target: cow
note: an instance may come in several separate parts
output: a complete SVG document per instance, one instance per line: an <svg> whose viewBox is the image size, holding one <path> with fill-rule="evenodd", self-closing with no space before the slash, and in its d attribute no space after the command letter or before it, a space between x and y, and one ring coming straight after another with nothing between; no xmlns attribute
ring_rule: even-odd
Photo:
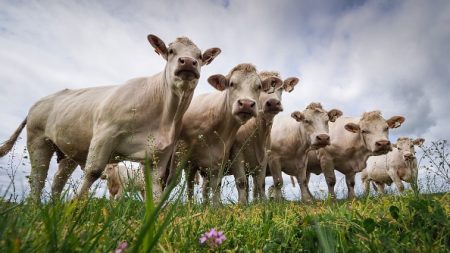
<svg viewBox="0 0 450 253"><path fill-rule="evenodd" d="M300 185L301 197L303 202L311 201L312 197L308 189L306 176L307 156L309 151L321 148L330 144L330 137L328 133L328 123L336 121L342 114L341 110L333 109L327 112L320 103L310 103L303 112L297 111L293 112L291 116L275 117L271 132L271 141L268 159L269 170L266 171L266 176L272 176L274 183L270 190L273 194L274 199L278 200L282 199L282 187L283 185L282 172L296 177Z"/></svg>
<svg viewBox="0 0 450 253"><path fill-rule="evenodd" d="M194 98L190 106L183 117L180 139L188 148L190 167L187 171L188 191L189 198L192 199L193 193L193 182L196 171L200 170L205 182L204 200L207 202L210 198L206 192L209 188L213 189L213 194L212 201L214 205L220 204L220 182L223 176L224 170L228 163L229 153L231 146L234 142L235 136L240 126L244 124L251 118L257 116L258 101L261 91L267 91L272 87L278 86L281 80L277 78L268 78L261 82L256 69L253 65L244 63L233 67L229 73L225 76L219 74L208 77L208 82L219 91L200 95Z"/></svg>
<svg viewBox="0 0 450 253"><path fill-rule="evenodd" d="M249 188L248 187L248 177L252 175L254 183L254 194L255 198L265 199L265 188L264 190L267 160L266 150L268 150L270 141L270 132L272 127L273 117L283 110L281 99L283 91L291 92L300 80L295 77L290 77L281 82L279 87L275 87L274 91L266 92L261 92L259 99L259 108L260 112L256 117L247 121L247 123L240 127L236 135L236 139L231 149L230 156L231 165L230 172L234 176L236 185L238 192L238 202L245 205L248 201ZM262 81L271 77L281 78L279 72L267 71L263 71L259 74Z"/></svg>
<svg viewBox="0 0 450 253"><path fill-rule="evenodd" d="M390 185L394 182L399 192L404 192L404 186L402 181L408 182L413 185L417 184L418 167L414 146L420 146L426 141L422 138L413 139L406 137L400 137L395 144L392 144L393 150L384 155L376 156L372 156L368 158L366 168L361 173L361 177L364 187L364 191L367 196L370 190L370 182L373 181L379 193L384 193L385 184Z"/></svg>
<svg viewBox="0 0 450 253"><path fill-rule="evenodd" d="M201 67L212 62L221 51L218 47L209 49L202 54L199 48L189 39L185 37L178 38L167 46L159 37L150 34L147 38L157 54L161 55L166 61L165 69L154 76L131 79L124 84L71 90L65 89L41 99L32 106L26 118L6 143L0 147L0 157L8 153L27 123L27 144L32 168L30 176L31 198L39 201L48 171L51 156L56 152L60 161L57 181L53 190L60 191L78 163L85 171L85 176L77 194L78 198L86 196L92 184L101 176L106 164L127 160L141 162L148 157L155 166L153 179L155 199L159 198L163 188L162 177L171 166L169 162L178 136L182 118L190 103L199 79Z"/></svg>
<svg viewBox="0 0 450 253"><path fill-rule="evenodd" d="M125 164L121 163L116 163L112 164L108 164L102 174L100 178L107 181L107 185L111 200L117 200L123 197L126 191L133 192L139 192L142 198L145 198L145 181L143 173L143 168L136 169L132 169L128 168Z"/></svg>
<svg viewBox="0 0 450 253"><path fill-rule="evenodd" d="M388 137L389 133L389 129L398 128L406 119L402 116L393 116L387 120L383 118L380 111L372 111L363 113L362 117L341 117L329 126L329 131L331 143L327 146L309 154L308 173L313 173L317 174L324 173L329 195L332 199L336 198L334 188L336 181L334 170L337 170L345 175L348 193L347 198L351 199L355 198L354 186L355 184L355 174L362 171L366 166L367 159L371 156L383 155L391 150L391 144Z"/></svg>

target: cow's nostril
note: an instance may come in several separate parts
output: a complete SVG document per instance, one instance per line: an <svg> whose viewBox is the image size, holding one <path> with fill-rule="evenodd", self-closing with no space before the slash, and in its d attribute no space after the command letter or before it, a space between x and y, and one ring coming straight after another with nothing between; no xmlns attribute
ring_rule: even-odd
<svg viewBox="0 0 450 253"><path fill-rule="evenodd" d="M250 105L250 107L254 107L256 103L255 102L251 102Z"/></svg>
<svg viewBox="0 0 450 253"><path fill-rule="evenodd" d="M241 106L244 104L240 101L242 100L238 100L238 105Z"/></svg>
<svg viewBox="0 0 450 253"><path fill-rule="evenodd" d="M184 64L185 62L186 61L182 58L179 58L179 62L180 64Z"/></svg>
<svg viewBox="0 0 450 253"><path fill-rule="evenodd" d="M276 105L279 105L277 106L281 105L281 102L280 101L277 101Z"/></svg>
<svg viewBox="0 0 450 253"><path fill-rule="evenodd" d="M195 60L193 60L192 63L194 66L197 66L197 61Z"/></svg>

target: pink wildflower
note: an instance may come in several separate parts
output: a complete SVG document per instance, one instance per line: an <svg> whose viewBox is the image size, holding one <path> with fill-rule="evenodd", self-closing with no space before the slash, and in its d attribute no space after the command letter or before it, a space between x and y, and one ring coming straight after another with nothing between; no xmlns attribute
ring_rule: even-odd
<svg viewBox="0 0 450 253"><path fill-rule="evenodd" d="M226 238L222 231L216 231L213 227L211 230L202 234L199 240L200 242L200 244L207 244L210 248L214 248L223 243L226 239Z"/></svg>

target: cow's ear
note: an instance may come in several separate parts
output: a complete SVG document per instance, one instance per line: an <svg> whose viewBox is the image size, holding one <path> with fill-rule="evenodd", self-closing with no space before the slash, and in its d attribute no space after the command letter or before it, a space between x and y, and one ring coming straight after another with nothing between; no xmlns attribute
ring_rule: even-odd
<svg viewBox="0 0 450 253"><path fill-rule="evenodd" d="M401 125L405 120L405 118L401 116L394 116L392 117L386 121L390 129L391 128L397 128L401 126Z"/></svg>
<svg viewBox="0 0 450 253"><path fill-rule="evenodd" d="M286 92L290 92L294 90L294 87L298 84L299 80L297 77L290 77L286 79L285 79L283 83L283 87Z"/></svg>
<svg viewBox="0 0 450 253"><path fill-rule="evenodd" d="M261 82L263 91L268 93L272 93L276 90L280 88L283 84L282 80L276 77L268 77Z"/></svg>
<svg viewBox="0 0 450 253"><path fill-rule="evenodd" d="M300 112L299 111L295 111L291 113L291 117L293 118L298 122L300 122L304 120L305 119L304 115Z"/></svg>
<svg viewBox="0 0 450 253"><path fill-rule="evenodd" d="M219 48L210 48L205 51L202 56L202 66L210 64L221 52L221 49Z"/></svg>
<svg viewBox="0 0 450 253"><path fill-rule="evenodd" d="M227 81L226 77L220 74L215 74L217 75L213 75L208 78L208 83L216 89L220 91L222 91L226 89L228 85L228 81Z"/></svg>
<svg viewBox="0 0 450 253"><path fill-rule="evenodd" d="M344 127L346 130L351 132L356 133L360 132L360 126L358 124L352 123L347 123Z"/></svg>
<svg viewBox="0 0 450 253"><path fill-rule="evenodd" d="M336 119L343 115L342 111L341 111L337 109L333 109L328 112L329 119L331 122L335 122Z"/></svg>
<svg viewBox="0 0 450 253"><path fill-rule="evenodd" d="M425 139L423 138L418 138L414 140L413 143L413 144L418 146L422 146L425 141Z"/></svg>
<svg viewBox="0 0 450 253"><path fill-rule="evenodd" d="M160 38L155 35L151 34L150 33L147 37L150 43L155 50L156 53L161 55L166 61L168 57L168 50L165 44Z"/></svg>

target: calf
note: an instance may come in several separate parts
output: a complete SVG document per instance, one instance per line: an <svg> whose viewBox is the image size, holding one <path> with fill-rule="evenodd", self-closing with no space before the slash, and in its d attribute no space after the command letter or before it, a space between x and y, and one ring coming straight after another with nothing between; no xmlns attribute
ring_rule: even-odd
<svg viewBox="0 0 450 253"><path fill-rule="evenodd" d="M312 156L316 155L318 157L310 159L311 163L308 166L308 171L317 174L324 173L328 188L328 195L335 199L334 187L336 182L334 170L336 169L345 175L348 192L348 198L355 198L354 190L355 178L355 174L362 171L365 168L367 159L371 156L385 154L391 150L391 144L388 138L389 128L397 128L404 122L405 118L401 116L394 116L387 120L384 119L379 111L365 112L360 118L342 117L337 120L329 126L329 130L331 141L330 145L310 154Z"/></svg>
<svg viewBox="0 0 450 253"><path fill-rule="evenodd" d="M77 196L86 196L90 187L101 175L106 165L124 160L142 161L147 157L153 158L155 164L154 189L156 199L160 196L163 187L161 179L170 165L169 161L179 133L182 117L189 105L200 75L201 66L208 64L220 53L220 49L216 48L207 49L202 55L199 48L190 40L184 37L178 38L167 47L161 39L153 35L149 35L148 40L153 47L167 62L164 70L154 76L133 79L122 85L106 86L73 90L66 89L43 98L33 105L24 121L6 143L0 147L0 157L10 151L21 131L27 123L27 144L32 168L30 178L32 199L39 200L45 183L51 157L56 152L61 162L53 191L60 192L68 178L78 164L85 169L85 175Z"/></svg>
<svg viewBox="0 0 450 253"><path fill-rule="evenodd" d="M406 137L398 138L397 143L392 145L393 146L393 150L384 155L368 157L367 166L361 173L361 177L364 187L365 194L368 194L370 190L370 181L374 181L379 193L384 193L384 188L385 184L391 185L393 181L401 193L404 189L403 181L409 182L413 185L417 184L418 167L416 159L414 145L421 146L425 141L422 137L414 140Z"/></svg>
<svg viewBox="0 0 450 253"><path fill-rule="evenodd" d="M125 191L136 192L140 192L142 198L145 198L145 182L142 168L136 169L129 169L126 165L119 163L113 164L108 164L102 174L101 179L107 180L107 185L111 200L117 200L125 195Z"/></svg>
<svg viewBox="0 0 450 253"><path fill-rule="evenodd" d="M249 191L248 184L248 176L252 175L254 182L254 192L255 198L265 198L265 193L264 188L267 160L267 151L270 141L270 132L272 127L273 117L283 110L281 103L281 99L283 90L289 92L293 90L299 79L295 77L289 77L272 91L268 92L261 92L259 99L259 108L260 112L256 118L250 119L247 123L240 127L236 135L236 139L232 147L230 154L231 166L230 171L234 176L238 192L238 202L245 205L248 201L248 195ZM273 77L280 78L279 73L266 71L259 73L261 80Z"/></svg>
<svg viewBox="0 0 450 253"><path fill-rule="evenodd" d="M330 137L328 134L328 121L333 122L342 115L341 110L333 109L328 112L324 110L320 103L310 103L303 112L296 111L291 114L291 117L276 117L273 124L271 134L271 142L269 158L269 170L267 170L267 175L271 175L274 181L274 185L271 189L276 200L280 200L282 196L281 190L283 185L282 172L296 177L300 186L302 201L310 201L312 198L307 186L306 170L308 154L309 151L323 147L330 144Z"/></svg>
<svg viewBox="0 0 450 253"><path fill-rule="evenodd" d="M237 132L240 126L244 124L251 118L257 116L258 101L261 91L266 91L281 81L277 78L269 78L261 82L254 66L249 64L239 64L231 70L227 76L219 75L214 75L208 78L208 82L219 91L211 93L204 94L194 98L183 119L180 139L185 143L189 150L190 155L189 160L192 167L188 173L188 196L192 199L193 191L193 178L197 170L200 170L205 182L204 200L207 201L209 197L206 193L209 188L213 188L213 204L220 204L220 182L222 178L225 167L228 161L230 148L234 141Z"/></svg>

